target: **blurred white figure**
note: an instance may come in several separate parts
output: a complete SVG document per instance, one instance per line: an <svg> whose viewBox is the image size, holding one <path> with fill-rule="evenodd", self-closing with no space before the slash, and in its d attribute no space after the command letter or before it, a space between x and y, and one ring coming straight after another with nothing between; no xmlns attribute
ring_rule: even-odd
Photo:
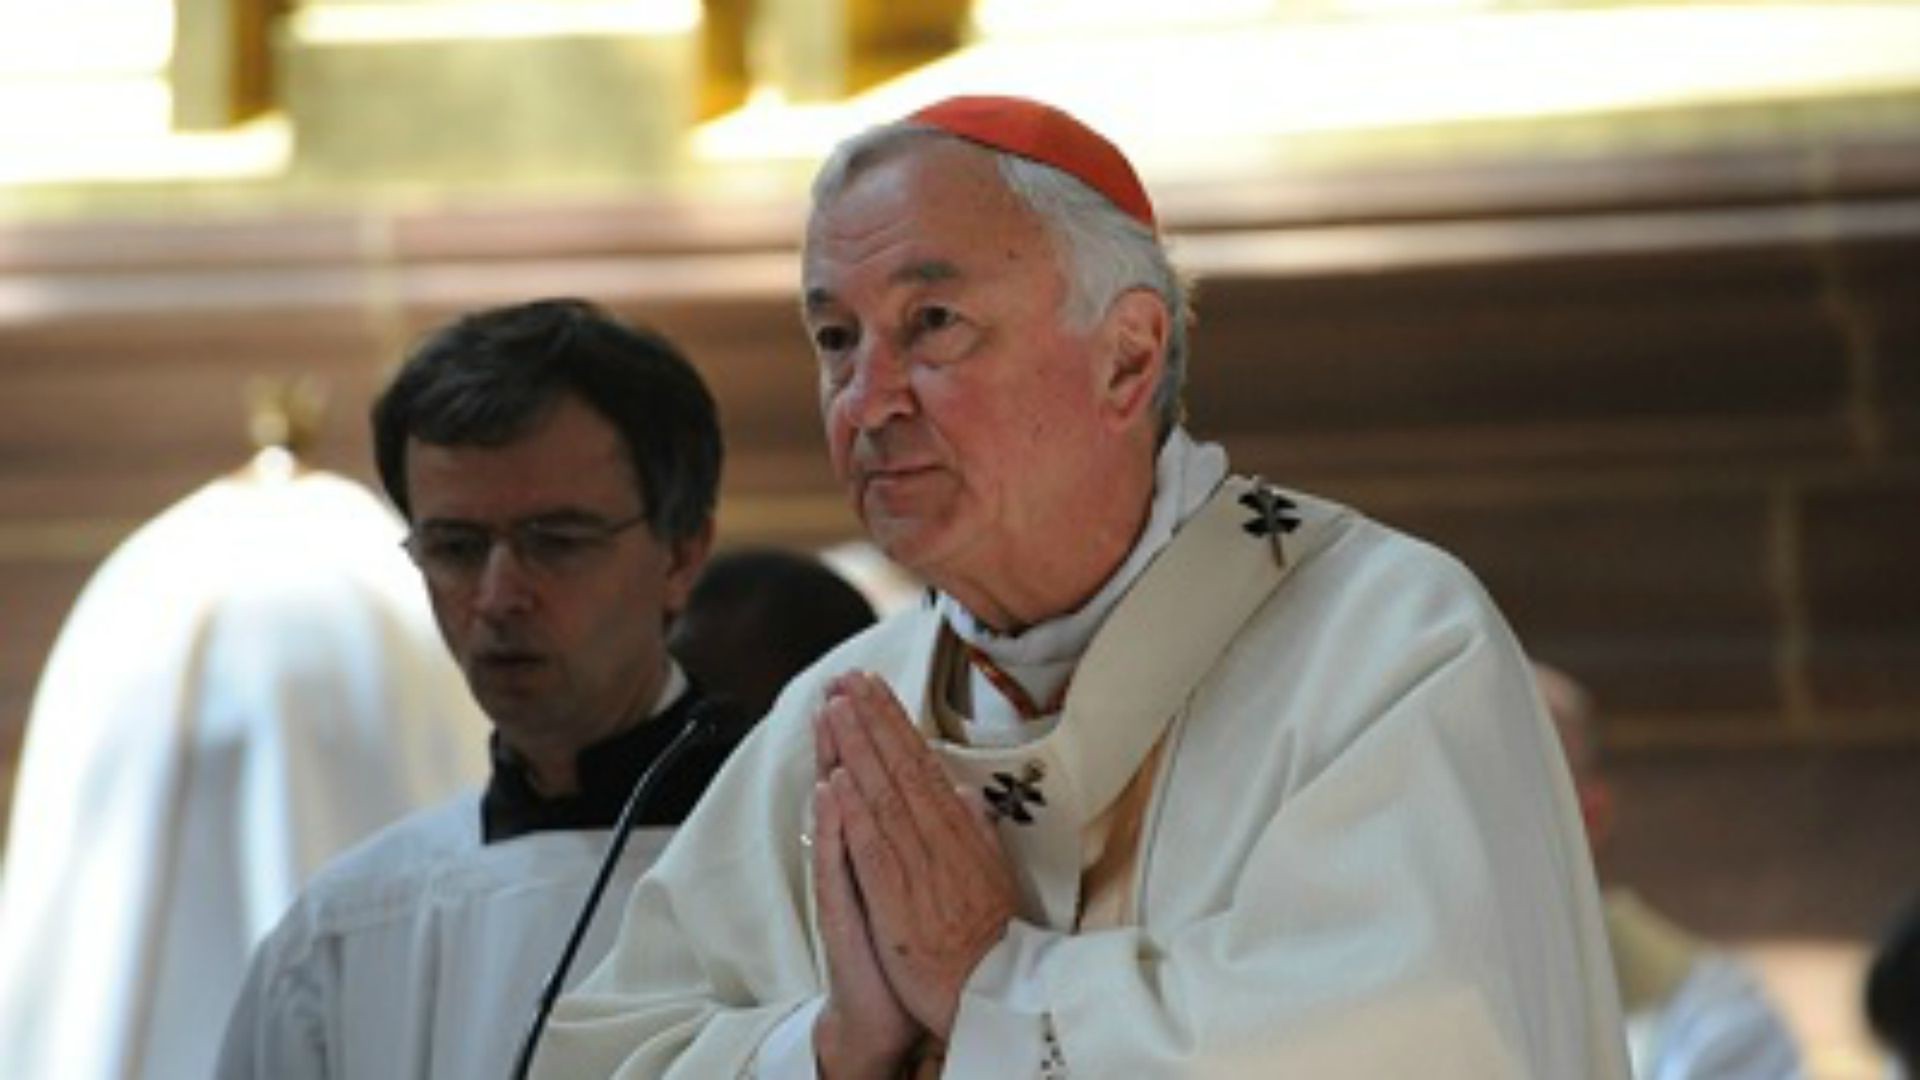
<svg viewBox="0 0 1920 1080"><path fill-rule="evenodd" d="M1633 1074L1639 1080L1795 1080L1804 1075L1791 1031L1766 994L1758 978L1739 959L1668 920L1623 886L1609 884L1604 891L1605 921L1624 1012ZM1601 764L1592 697L1571 675L1545 664L1535 663L1536 681L1565 753L1591 846L1605 882L1604 852L1614 827L1614 795Z"/></svg>
<svg viewBox="0 0 1920 1080"><path fill-rule="evenodd" d="M398 546L403 526L368 489L334 475L296 472L285 451L267 450L247 472L211 483L146 524L108 558L83 591L50 656L33 704L0 884L0 1077L75 1080L208 1076L230 1005L252 949L319 865L373 830L484 776L487 726L441 644L418 577Z"/></svg>

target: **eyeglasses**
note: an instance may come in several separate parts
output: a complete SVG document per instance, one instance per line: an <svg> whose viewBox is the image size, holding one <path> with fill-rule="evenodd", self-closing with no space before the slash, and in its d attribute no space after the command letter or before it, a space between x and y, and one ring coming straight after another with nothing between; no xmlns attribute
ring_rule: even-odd
<svg viewBox="0 0 1920 1080"><path fill-rule="evenodd" d="M467 587L477 582L490 559L495 543L504 543L522 568L556 580L583 571L610 548L619 534L647 520L643 513L611 522L587 515L571 514L527 519L500 526L460 522L431 522L414 530L401 545L430 582L449 587Z"/></svg>

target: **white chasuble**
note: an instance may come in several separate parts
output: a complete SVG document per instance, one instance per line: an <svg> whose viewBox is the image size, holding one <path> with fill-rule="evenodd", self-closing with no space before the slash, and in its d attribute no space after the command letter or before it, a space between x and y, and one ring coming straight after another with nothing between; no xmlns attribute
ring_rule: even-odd
<svg viewBox="0 0 1920 1080"><path fill-rule="evenodd" d="M1081 924L1084 872L1105 852L1114 810L1123 790L1139 777L1143 794L1152 795L1153 776L1138 776L1207 670L1285 575L1284 545L1302 546L1308 539L1248 543L1244 526L1254 515L1249 506L1256 484L1231 477L1220 493L1186 524L1180 536L1118 606L1077 667L1058 722L1043 738L1012 747L973 747L957 742L936 722L927 733L955 783L980 790L998 823L999 836L1022 890L1022 917L1041 926L1071 931ZM922 714L937 716L942 710L932 701ZM950 637L942 637L943 655L951 656ZM1179 634L1159 634L1158 628L1178 626ZM948 685L936 671L931 687Z"/></svg>
<svg viewBox="0 0 1920 1080"><path fill-rule="evenodd" d="M1055 730L1018 748L961 747L937 738L943 620L930 609L899 614L836 650L794 682L632 895L615 949L561 1006L536 1064L536 1076L720 1077L811 1073L804 1019L824 998L805 840L815 772L811 722L829 678L856 668L881 675L928 736L957 782L977 787L1001 813L1000 830L1022 891L1022 910L968 980L945 1056L946 1077L1015 1077L1614 1078L1626 1076L1624 1044L1592 874L1563 762L1534 692L1527 661L1478 583L1451 557L1330 503L1234 479L1174 536L1116 607L1084 653ZM1132 822L1137 829L1120 898L1083 895ZM1135 816L1108 814L1124 791ZM1130 788L1146 762L1151 782Z"/></svg>

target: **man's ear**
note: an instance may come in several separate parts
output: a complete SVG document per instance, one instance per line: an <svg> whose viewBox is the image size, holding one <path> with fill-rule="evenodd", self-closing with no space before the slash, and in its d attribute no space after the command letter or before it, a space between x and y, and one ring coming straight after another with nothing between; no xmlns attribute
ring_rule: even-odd
<svg viewBox="0 0 1920 1080"><path fill-rule="evenodd" d="M1102 323L1107 363L1102 366L1099 391L1108 414L1123 427L1133 426L1144 412L1152 410L1154 395L1165 367L1172 320L1163 299L1149 288L1133 288L1122 293L1110 306Z"/></svg>
<svg viewBox="0 0 1920 1080"><path fill-rule="evenodd" d="M1589 841L1596 853L1607 844L1614 830L1617 809L1613 792L1609 784L1599 779L1588 779L1576 783L1576 793Z"/></svg>
<svg viewBox="0 0 1920 1080"><path fill-rule="evenodd" d="M713 520L710 516L700 530L690 536L673 541L668 545L669 563L663 590L663 608L670 621L685 609L692 589L710 554L715 532Z"/></svg>

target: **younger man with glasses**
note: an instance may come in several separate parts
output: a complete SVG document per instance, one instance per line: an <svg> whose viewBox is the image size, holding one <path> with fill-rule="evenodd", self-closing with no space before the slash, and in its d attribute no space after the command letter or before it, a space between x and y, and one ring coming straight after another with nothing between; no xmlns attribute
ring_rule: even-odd
<svg viewBox="0 0 1920 1080"><path fill-rule="evenodd" d="M722 450L713 401L696 372L664 337L620 324L585 302L556 300L480 312L447 325L417 348L372 410L382 483L412 528L405 547L421 570L443 637L495 730L488 788L399 822L331 865L305 892L258 952L229 1024L220 1077L466 1077L504 1075L607 844L608 833L638 776L705 705L665 648L666 635L709 551ZM671 763L637 824L670 827L686 816L730 747L706 743ZM610 943L620 904L604 903L573 971L583 974ZM658 847L659 834L630 844L613 881L613 897L622 896Z"/></svg>

